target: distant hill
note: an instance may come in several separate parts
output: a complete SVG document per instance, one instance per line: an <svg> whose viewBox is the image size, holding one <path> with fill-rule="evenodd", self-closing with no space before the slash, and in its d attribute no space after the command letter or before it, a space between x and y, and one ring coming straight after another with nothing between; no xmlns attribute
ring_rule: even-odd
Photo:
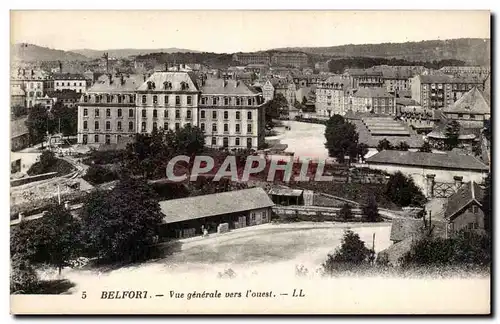
<svg viewBox="0 0 500 324"><path fill-rule="evenodd" d="M14 60L27 61L31 62L36 61L69 61L84 60L88 60L88 57L80 54L69 51L58 50L26 43L19 43L11 46L11 58Z"/></svg>
<svg viewBox="0 0 500 324"><path fill-rule="evenodd" d="M199 53L199 51L184 49L177 48L173 48L155 49L117 49L101 50L83 49L79 49L71 50L71 52L77 53L85 56L91 58L97 58L101 57L106 51L109 55L109 57L121 58L125 58L129 56L145 55L152 53Z"/></svg>
<svg viewBox="0 0 500 324"><path fill-rule="evenodd" d="M490 39L467 38L461 39L435 40L415 42L395 43L370 44L354 45L353 44L328 47L295 47L275 49L282 51L299 51L311 54L326 55L333 57L375 57L405 59L411 61L429 61L451 59L461 60L466 62L467 64L490 65L490 58L491 48Z"/></svg>

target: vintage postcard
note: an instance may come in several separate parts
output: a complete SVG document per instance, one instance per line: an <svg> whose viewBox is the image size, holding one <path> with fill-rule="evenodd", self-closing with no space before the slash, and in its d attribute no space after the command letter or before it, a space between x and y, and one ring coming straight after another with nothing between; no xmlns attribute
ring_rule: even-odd
<svg viewBox="0 0 500 324"><path fill-rule="evenodd" d="M490 270L491 264L491 68L490 11L46 11L11 11L10 128L10 294L12 314L491 314Z"/></svg>

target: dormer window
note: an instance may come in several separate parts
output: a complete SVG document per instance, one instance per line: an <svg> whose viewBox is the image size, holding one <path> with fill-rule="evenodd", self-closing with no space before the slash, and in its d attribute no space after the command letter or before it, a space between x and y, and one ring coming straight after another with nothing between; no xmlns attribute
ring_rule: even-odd
<svg viewBox="0 0 500 324"><path fill-rule="evenodd" d="M167 90L172 89L172 83L168 81L166 81L162 84L164 85L164 89Z"/></svg>

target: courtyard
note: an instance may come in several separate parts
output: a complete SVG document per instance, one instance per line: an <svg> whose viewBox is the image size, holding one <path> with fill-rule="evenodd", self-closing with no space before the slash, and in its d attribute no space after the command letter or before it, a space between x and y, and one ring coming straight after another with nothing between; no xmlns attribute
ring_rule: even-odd
<svg viewBox="0 0 500 324"><path fill-rule="evenodd" d="M325 137L324 135L325 129L324 125L292 121L283 121L284 125L290 126L290 130L287 130L283 127L276 128L278 135L272 138L278 140L282 144L289 145L285 152L294 152L296 157L304 158L323 159L328 159L328 152L325 147Z"/></svg>

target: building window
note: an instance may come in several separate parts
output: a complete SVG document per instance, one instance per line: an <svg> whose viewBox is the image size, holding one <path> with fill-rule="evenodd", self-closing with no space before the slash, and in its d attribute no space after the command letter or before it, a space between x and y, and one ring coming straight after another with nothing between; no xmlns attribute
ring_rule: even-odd
<svg viewBox="0 0 500 324"><path fill-rule="evenodd" d="M165 105L168 105L169 100L169 96L167 95L164 96L164 101Z"/></svg>
<svg viewBox="0 0 500 324"><path fill-rule="evenodd" d="M142 95L142 104L146 104L147 102L147 96L146 95Z"/></svg>
<svg viewBox="0 0 500 324"><path fill-rule="evenodd" d="M252 100L250 97L248 100L248 105L251 106L252 104Z"/></svg>
<svg viewBox="0 0 500 324"><path fill-rule="evenodd" d="M471 208L472 213L477 214L478 212L478 206L476 205L472 205Z"/></svg>
<svg viewBox="0 0 500 324"><path fill-rule="evenodd" d="M146 131L146 122L142 122L141 125L141 131L144 132Z"/></svg>
<svg viewBox="0 0 500 324"><path fill-rule="evenodd" d="M229 141L228 137L224 137L223 140L223 147L226 148L229 146Z"/></svg>
<svg viewBox="0 0 500 324"><path fill-rule="evenodd" d="M95 143L99 143L99 135L94 135L94 141Z"/></svg>
<svg viewBox="0 0 500 324"><path fill-rule="evenodd" d="M95 121L95 125L94 129L97 130L99 130L99 121Z"/></svg>
<svg viewBox="0 0 500 324"><path fill-rule="evenodd" d="M122 116L122 109L118 109L117 111L117 115L120 119Z"/></svg>
<svg viewBox="0 0 500 324"><path fill-rule="evenodd" d="M110 143L110 135L106 135L105 138L105 142L108 146Z"/></svg>
<svg viewBox="0 0 500 324"><path fill-rule="evenodd" d="M205 119L205 110L201 110L200 114L200 118L203 119Z"/></svg>
<svg viewBox="0 0 500 324"><path fill-rule="evenodd" d="M252 132L252 124L247 124L247 133L251 134Z"/></svg>
<svg viewBox="0 0 500 324"><path fill-rule="evenodd" d="M134 116L134 110L133 109L129 109L129 118L135 117Z"/></svg>
<svg viewBox="0 0 500 324"><path fill-rule="evenodd" d="M224 111L224 115L222 116L224 116L224 120L227 120L228 118L228 111Z"/></svg>
<svg viewBox="0 0 500 324"><path fill-rule="evenodd" d="M211 145L216 145L216 137L212 137L211 141Z"/></svg>
<svg viewBox="0 0 500 324"><path fill-rule="evenodd" d="M241 138L237 137L235 139L235 146L240 146L240 139Z"/></svg>
<svg viewBox="0 0 500 324"><path fill-rule="evenodd" d="M157 95L153 95L153 104L157 104L158 103L158 99Z"/></svg>
<svg viewBox="0 0 500 324"><path fill-rule="evenodd" d="M106 117L110 117L111 116L111 112L109 108L107 109L106 110Z"/></svg>
<svg viewBox="0 0 500 324"><path fill-rule="evenodd" d="M187 96L187 105L192 105L192 97L191 96Z"/></svg>
<svg viewBox="0 0 500 324"><path fill-rule="evenodd" d="M214 123L212 125L212 132L215 133L217 132L217 125L218 124Z"/></svg>
<svg viewBox="0 0 500 324"><path fill-rule="evenodd" d="M95 109L95 116L96 118L99 117L99 109Z"/></svg>
<svg viewBox="0 0 500 324"><path fill-rule="evenodd" d="M157 109L154 109L153 112L153 118L157 118Z"/></svg>
<svg viewBox="0 0 500 324"><path fill-rule="evenodd" d="M121 95L117 95L117 101L118 103L122 103L122 96Z"/></svg>
<svg viewBox="0 0 500 324"><path fill-rule="evenodd" d="M180 129L180 123L175 123L175 129L178 130Z"/></svg>
<svg viewBox="0 0 500 324"><path fill-rule="evenodd" d="M201 123L200 126L200 128L204 133L205 129L205 123Z"/></svg>
<svg viewBox="0 0 500 324"><path fill-rule="evenodd" d="M251 148L252 146L252 138L247 138L247 148Z"/></svg>
<svg viewBox="0 0 500 324"><path fill-rule="evenodd" d="M130 121L128 125L129 125L128 129L130 130L128 131L133 131L134 127L134 125L132 121Z"/></svg>
<svg viewBox="0 0 500 324"><path fill-rule="evenodd" d="M164 112L164 118L168 118L168 109L165 109Z"/></svg>
<svg viewBox="0 0 500 324"><path fill-rule="evenodd" d="M168 128L168 122L164 122L163 130L164 128L164 130L168 130L169 126Z"/></svg>
<svg viewBox="0 0 500 324"><path fill-rule="evenodd" d="M217 111L212 111L212 119L217 119Z"/></svg>
<svg viewBox="0 0 500 324"><path fill-rule="evenodd" d="M211 104L216 105L217 103L217 98L215 97L213 97L212 101L213 103Z"/></svg>
<svg viewBox="0 0 500 324"><path fill-rule="evenodd" d="M177 109L175 111L175 117L176 119L180 119L180 111L181 110Z"/></svg>
<svg viewBox="0 0 500 324"><path fill-rule="evenodd" d="M157 122L153 122L153 130L157 130Z"/></svg>
<svg viewBox="0 0 500 324"><path fill-rule="evenodd" d="M83 129L86 130L87 130L88 126L88 122L86 121L84 121L83 124Z"/></svg>
<svg viewBox="0 0 500 324"><path fill-rule="evenodd" d="M241 116L240 112L238 111L236 111L236 120L240 120Z"/></svg>
<svg viewBox="0 0 500 324"><path fill-rule="evenodd" d="M121 121L118 121L117 124L117 130L120 131L122 130L122 125Z"/></svg>
<svg viewBox="0 0 500 324"><path fill-rule="evenodd" d="M187 110L186 113L186 117L187 119L191 119L192 117L191 118L192 113L191 110Z"/></svg>
<svg viewBox="0 0 500 324"><path fill-rule="evenodd" d="M142 109L142 118L146 118L146 109Z"/></svg>
<svg viewBox="0 0 500 324"><path fill-rule="evenodd" d="M229 105L229 100L226 96L224 99L224 105L227 105L225 106Z"/></svg>
<svg viewBox="0 0 500 324"><path fill-rule="evenodd" d="M56 86L59 86L59 82L56 82Z"/></svg>
<svg viewBox="0 0 500 324"><path fill-rule="evenodd" d="M106 102L109 103L111 102L112 97L110 95L106 95Z"/></svg>
<svg viewBox="0 0 500 324"><path fill-rule="evenodd" d="M89 109L85 108L83 110L83 116L86 117L88 116L88 110Z"/></svg>
<svg viewBox="0 0 500 324"><path fill-rule="evenodd" d="M85 146L88 142L88 136L89 135L85 134L83 136L83 143Z"/></svg>
<svg viewBox="0 0 500 324"><path fill-rule="evenodd" d="M240 133L241 129L240 128L240 124L236 124L235 127L235 129L236 133Z"/></svg>
<svg viewBox="0 0 500 324"><path fill-rule="evenodd" d="M106 127L106 130L110 130L111 129L110 125L110 121L106 121L106 125L105 123Z"/></svg>
<svg viewBox="0 0 500 324"><path fill-rule="evenodd" d="M239 106L240 104L240 98L236 98L236 105Z"/></svg>
<svg viewBox="0 0 500 324"><path fill-rule="evenodd" d="M229 128L227 123L225 123L224 126L224 132L229 132Z"/></svg>
<svg viewBox="0 0 500 324"><path fill-rule="evenodd" d="M181 104L180 97L181 96L176 96L175 99L175 103L176 105L180 105Z"/></svg>
<svg viewBox="0 0 500 324"><path fill-rule="evenodd" d="M252 119L252 112L250 111L248 112L247 113L247 119L250 120Z"/></svg>

